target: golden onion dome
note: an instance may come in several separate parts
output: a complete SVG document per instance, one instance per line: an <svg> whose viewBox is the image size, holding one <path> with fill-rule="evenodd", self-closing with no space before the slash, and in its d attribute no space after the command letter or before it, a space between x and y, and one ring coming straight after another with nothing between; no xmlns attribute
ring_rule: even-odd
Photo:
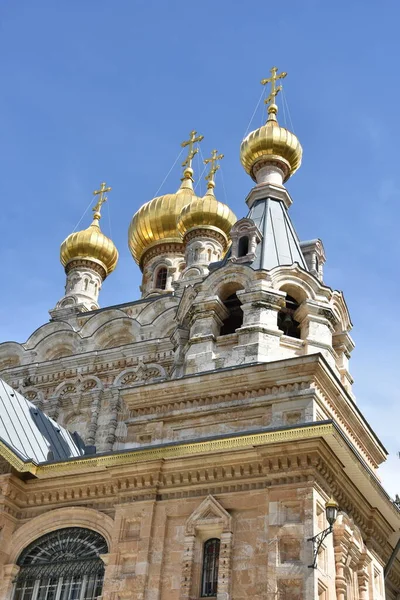
<svg viewBox="0 0 400 600"><path fill-rule="evenodd" d="M298 139L293 133L278 124L275 114L271 112L265 125L258 129L248 134L241 144L240 153L241 162L247 173L256 181L254 172L254 168L258 163L262 163L276 161L283 164L285 174L284 181L288 180L290 176L294 174L301 165L302 153L302 148Z"/></svg>
<svg viewBox="0 0 400 600"><path fill-rule="evenodd" d="M188 149L188 156L182 164L184 168L181 186L176 193L156 197L142 206L134 215L129 226L128 239L129 248L136 263L140 266L145 253L151 248L160 244L183 244L182 236L177 227L177 221L183 207L197 198L193 189L193 178L192 159L198 151L194 144L201 142L204 137L194 130L190 132L189 140L182 142L181 146Z"/></svg>
<svg viewBox="0 0 400 600"><path fill-rule="evenodd" d="M276 81L284 78L288 74L285 72L278 74L278 69L274 66L271 70L271 78L261 80L261 85L271 84L271 91L269 96L265 102L268 106L268 119L265 125L248 134L241 144L240 152L240 156L242 164L247 173L256 181L255 171L257 171L257 167L269 162L277 162L281 166L284 173L284 182L288 180L290 176L294 174L301 165L302 155L302 148L298 139L293 133L278 124L277 117L278 108L274 101L282 86L276 86Z"/></svg>
<svg viewBox="0 0 400 600"><path fill-rule="evenodd" d="M221 155L217 156L217 151L213 151L213 157L204 161L211 164L211 168L209 173L206 178L208 180L207 191L204 197L194 199L183 208L177 222L177 227L182 236L196 229L213 230L222 234L227 244L229 239L229 235L233 225L237 220L236 216L227 205L217 200L214 194L214 189L215 185L214 176L219 167L215 165L216 161L224 157Z"/></svg>
<svg viewBox="0 0 400 600"><path fill-rule="evenodd" d="M93 220L90 226L86 229L70 234L61 245L60 250L60 260L63 266L67 269L69 264L73 261L82 260L90 261L100 266L104 271L104 278L114 270L117 264L118 258L118 252L112 240L103 234L100 228L99 221L101 217L100 209L102 204L107 198L103 196L104 192L109 190L104 189L96 193L101 193L100 199L94 208Z"/></svg>
<svg viewBox="0 0 400 600"><path fill-rule="evenodd" d="M184 177L181 185L177 192L156 197L142 206L134 215L129 227L128 238L129 248L136 263L140 265L142 259L146 251L156 245L163 243L177 243L182 244L182 237L177 228L177 220L183 207L197 198L193 191L192 180L188 177ZM185 173L191 176L190 170L186 169Z"/></svg>

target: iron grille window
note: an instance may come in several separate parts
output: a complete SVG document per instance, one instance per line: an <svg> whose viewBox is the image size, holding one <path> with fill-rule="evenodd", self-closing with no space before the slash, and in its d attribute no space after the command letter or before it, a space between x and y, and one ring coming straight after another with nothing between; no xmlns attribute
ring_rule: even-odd
<svg viewBox="0 0 400 600"><path fill-rule="evenodd" d="M167 277L167 270L165 267L161 267L158 271L157 273L156 282L156 288L159 289L164 290L166 289Z"/></svg>
<svg viewBox="0 0 400 600"><path fill-rule="evenodd" d="M20 567L19 573L16 580L13 600L95 600L102 592L104 573L104 564L99 555L108 552L107 543L101 535L94 531L76 527L57 530L43 536L28 546L21 554L17 562Z"/></svg>
<svg viewBox="0 0 400 600"><path fill-rule="evenodd" d="M202 583L201 592L201 596L204 597L216 596L217 592L219 555L220 549L220 540L216 538L208 539L204 544L203 557Z"/></svg>

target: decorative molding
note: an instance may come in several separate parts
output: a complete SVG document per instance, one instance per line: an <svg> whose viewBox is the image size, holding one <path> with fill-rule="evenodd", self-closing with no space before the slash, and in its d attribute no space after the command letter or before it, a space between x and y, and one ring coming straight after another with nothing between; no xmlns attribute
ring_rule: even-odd
<svg viewBox="0 0 400 600"><path fill-rule="evenodd" d="M312 385L310 381L300 381L278 386L266 387L261 387L257 389L253 389L243 388L243 390L225 394L199 396L195 398L165 402L158 403L154 400L152 405L138 406L130 406L131 416L138 416L156 414L175 411L181 411L199 407L210 406L225 403L243 404L243 401L251 403L252 407L257 398L268 396L275 396L279 394L297 393L312 389Z"/></svg>
<svg viewBox="0 0 400 600"><path fill-rule="evenodd" d="M0 441L0 455L10 462L20 472L30 472L40 478L49 477L70 472L91 471L95 468L105 468L118 465L135 464L150 460L156 460L181 457L219 451L243 449L255 446L326 436L335 432L333 424L329 423L302 427L292 427L285 429L274 430L240 436L235 436L218 439L188 443L167 445L134 450L123 453L115 452L111 454L97 455L59 462L47 463L37 465L33 461L24 462L20 459Z"/></svg>

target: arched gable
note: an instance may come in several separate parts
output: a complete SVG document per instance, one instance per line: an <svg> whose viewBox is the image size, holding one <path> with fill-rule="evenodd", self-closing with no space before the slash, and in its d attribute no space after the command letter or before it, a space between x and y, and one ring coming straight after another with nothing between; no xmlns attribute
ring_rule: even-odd
<svg viewBox="0 0 400 600"><path fill-rule="evenodd" d="M93 333L92 340L93 346L98 349L104 349L134 343L140 339L140 325L136 320L128 317L124 313L124 317L118 317L106 322L102 325Z"/></svg>
<svg viewBox="0 0 400 600"><path fill-rule="evenodd" d="M119 318L127 318L126 313L120 309L114 308L100 311L88 319L82 327L79 332L82 338L91 337L94 333L100 329L100 327L109 322Z"/></svg>
<svg viewBox="0 0 400 600"><path fill-rule="evenodd" d="M8 341L0 344L0 371L8 368L12 368L23 364L24 355L26 353L22 345L16 342L12 342Z"/></svg>
<svg viewBox="0 0 400 600"><path fill-rule="evenodd" d="M168 310L173 308L176 309L179 303L179 301L176 297L172 296L162 296L145 305L144 307L137 317L138 322L142 325L149 325L153 323L160 315L164 315Z"/></svg>
<svg viewBox="0 0 400 600"><path fill-rule="evenodd" d="M153 337L157 337L161 338L165 337L169 337L176 326L176 316L177 306L175 305L168 309L155 318L151 325Z"/></svg>
<svg viewBox="0 0 400 600"><path fill-rule="evenodd" d="M57 332L66 331L74 331L74 329L70 323L63 321L51 321L41 326L33 332L23 346L28 350L35 348L39 343L49 336Z"/></svg>
<svg viewBox="0 0 400 600"><path fill-rule="evenodd" d="M350 316L347 305L344 299L342 292L338 291L334 291L332 295L331 305L334 312L339 321L338 329L341 331L350 331L352 328L352 324Z"/></svg>
<svg viewBox="0 0 400 600"><path fill-rule="evenodd" d="M287 266L279 266L272 269L270 273L273 287L279 290L287 288L285 291L297 289L301 301L308 299L314 300L323 299L329 299L332 293L331 289L323 285L311 274L300 267L298 264ZM289 293L295 297L294 293Z"/></svg>
<svg viewBox="0 0 400 600"><path fill-rule="evenodd" d="M52 360L79 353L80 351L80 336L74 330L61 330L50 334L39 342L35 349L37 353L38 359L43 361Z"/></svg>
<svg viewBox="0 0 400 600"><path fill-rule="evenodd" d="M199 302L206 298L217 295L223 300L224 299L239 289L246 289L250 287L252 282L259 278L257 272L247 265L229 264L227 266L212 272L208 276L198 287L199 292L197 298Z"/></svg>

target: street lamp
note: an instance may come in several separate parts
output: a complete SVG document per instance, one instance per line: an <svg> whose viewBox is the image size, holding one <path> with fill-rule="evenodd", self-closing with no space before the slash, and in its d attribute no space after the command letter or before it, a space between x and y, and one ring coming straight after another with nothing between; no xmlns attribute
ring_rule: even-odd
<svg viewBox="0 0 400 600"><path fill-rule="evenodd" d="M313 563L308 568L316 568L317 564L318 554L321 546L325 538L332 532L334 524L337 518L338 510L338 505L336 501L331 497L329 501L325 505L325 510L326 518L330 526L313 537L307 539L307 541L313 541Z"/></svg>

